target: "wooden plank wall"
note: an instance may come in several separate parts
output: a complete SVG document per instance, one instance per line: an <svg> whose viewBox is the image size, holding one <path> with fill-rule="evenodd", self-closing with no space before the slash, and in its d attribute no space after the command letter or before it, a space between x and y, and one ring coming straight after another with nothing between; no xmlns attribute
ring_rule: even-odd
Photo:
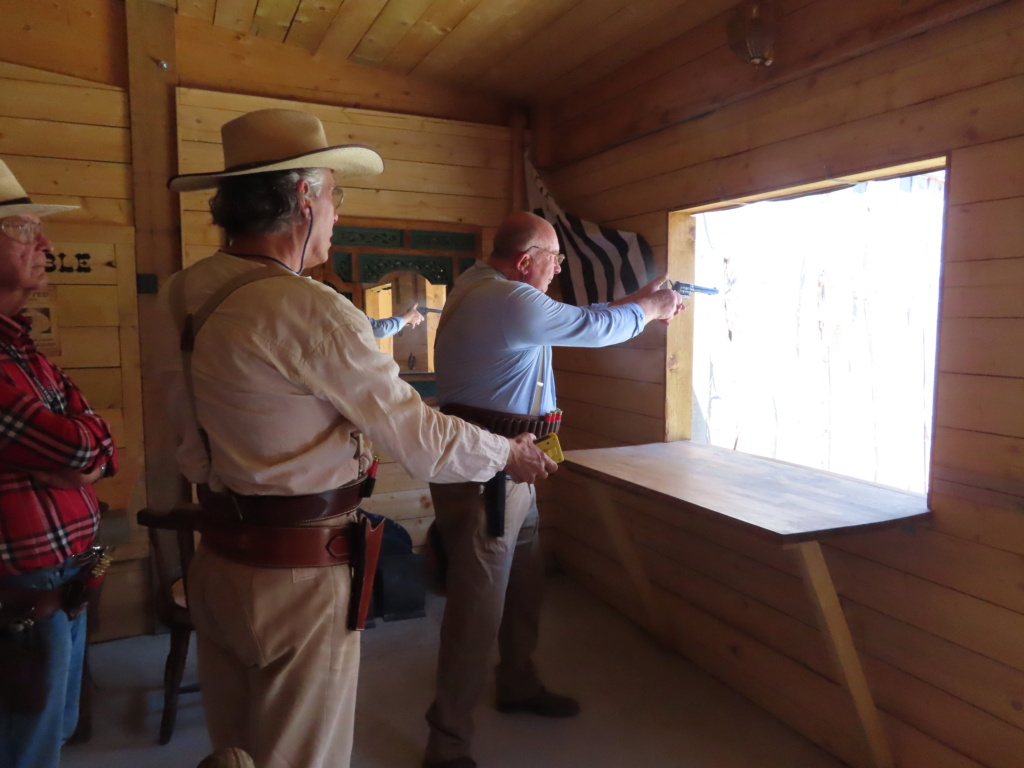
<svg viewBox="0 0 1024 768"><path fill-rule="evenodd" d="M480 225L484 230L482 252L489 253L495 229L510 208L511 130L507 127L436 118L180 88L178 92L178 153L181 172L195 172L224 167L220 146L220 128L224 122L252 110L272 107L299 108L317 115L323 121L329 144L357 143L374 147L384 158L385 170L380 176L343 181L347 196L339 219L366 217ZM363 507L396 519L410 531L415 546L420 547L434 514L427 484L413 479L388 457L384 457L373 497ZM219 244L220 232L210 222L207 191L181 195L182 243L185 265L211 254Z"/></svg>
<svg viewBox="0 0 1024 768"><path fill-rule="evenodd" d="M140 473L143 456L140 362L135 277L135 253L127 99L124 89L9 63L0 63L0 134L4 138L0 152L35 202L80 205L81 209L43 220L59 260L48 278L57 291L56 315L62 354L52 357L84 391L92 407L111 423L120 455L120 474L97 484L98 496L112 507L102 524L116 532L119 543L101 607L99 638L137 633L150 625L141 592L130 587L145 576L145 542L135 529L132 513L145 502ZM75 254L89 254L90 259L77 259Z"/></svg>
<svg viewBox="0 0 1024 768"><path fill-rule="evenodd" d="M378 150L385 162L385 172L378 176L345 181L346 197L338 224L344 224L346 217L366 217L476 224L485 228L484 250L486 254L494 230L509 209L510 181L510 131L508 127L385 112L182 88L178 90L178 138L179 168L185 173L224 167L220 144L220 126L245 112L265 108L303 109L322 119L329 144L364 144ZM208 192L194 192L181 195L183 256L186 265L211 253L219 243L219 231L209 222Z"/></svg>
<svg viewBox="0 0 1024 768"><path fill-rule="evenodd" d="M692 109L695 116L557 169L550 177L552 191L563 207L589 219L640 229L662 248L668 242L668 214L676 209L944 154L950 157L930 503L936 515L930 526L825 541L826 554L899 766L906 768L1014 768L1024 753L1024 542L1022 438L1024 265L1024 1L1009 0L866 53L737 98L727 89ZM850 764L863 764L864 753L790 554L705 521L687 518L659 505L601 487L631 523L631 534L658 592L675 648ZM566 472L553 481L558 529L557 553L569 572L641 623L647 623L584 484ZM626 388L657 387L653 363L624 364L635 349L621 349L611 363L599 357L580 364L577 354L559 356L561 401L586 388L588 400L622 404ZM618 419L586 417L596 445L647 441L657 434L630 407L594 405L619 411ZM619 85L634 77L616 105L620 114L639 114L652 92L638 69L620 72ZM583 139L565 125L549 139L570 149ZM738 75L709 70L707 78L741 91ZM839 4L816 1L820 11ZM670 362L669 340L660 354ZM846 14L861 4L843 4ZM734 66L723 57L714 66Z"/></svg>
<svg viewBox="0 0 1024 768"><path fill-rule="evenodd" d="M0 30L3 34L4 46L0 56L7 62L33 67L57 74L68 75L88 81L127 88L128 83L125 26L125 3L121 0L52 0L42 3L19 0L0 0Z"/></svg>

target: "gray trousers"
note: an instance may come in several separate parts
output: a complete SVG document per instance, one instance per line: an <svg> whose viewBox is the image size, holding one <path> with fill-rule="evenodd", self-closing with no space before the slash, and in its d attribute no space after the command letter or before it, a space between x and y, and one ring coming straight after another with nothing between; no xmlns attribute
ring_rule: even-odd
<svg viewBox="0 0 1024 768"><path fill-rule="evenodd" d="M539 523L534 486L506 481L505 533L500 539L487 535L481 483L430 484L437 524L447 551L446 604L441 629L436 698L426 714L430 729L425 758L430 761L447 761L468 754L473 730L472 711L483 689L492 648L497 638L500 661L496 669L497 699L515 701L536 695L542 687L531 659L537 644L543 582L543 565L539 539Z"/></svg>

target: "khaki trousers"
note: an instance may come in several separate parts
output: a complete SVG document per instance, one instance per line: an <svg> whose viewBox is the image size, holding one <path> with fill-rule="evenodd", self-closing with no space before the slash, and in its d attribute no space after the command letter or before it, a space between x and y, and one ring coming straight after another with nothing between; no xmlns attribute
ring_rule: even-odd
<svg viewBox="0 0 1024 768"><path fill-rule="evenodd" d="M360 648L359 633L346 629L346 618L351 582L348 566L286 569L256 568L225 560L200 544L189 573L190 612L197 631L198 664L203 704L214 751L238 746L251 754L257 768L348 768L350 764Z"/></svg>
<svg viewBox="0 0 1024 768"><path fill-rule="evenodd" d="M505 533L500 539L487 535L481 483L430 484L437 525L447 550L446 603L441 628L436 697L427 714L430 731L425 759L444 762L468 754L473 730L472 711L484 686L491 651L497 638L500 660L497 670L497 697L502 700L519 700L535 695L542 687L531 659L537 643L543 581L543 566L539 540L539 523L534 486L506 481Z"/></svg>

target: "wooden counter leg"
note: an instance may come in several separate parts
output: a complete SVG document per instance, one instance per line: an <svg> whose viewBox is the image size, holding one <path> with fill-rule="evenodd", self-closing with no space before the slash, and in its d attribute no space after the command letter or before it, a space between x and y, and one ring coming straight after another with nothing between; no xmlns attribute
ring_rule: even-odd
<svg viewBox="0 0 1024 768"><path fill-rule="evenodd" d="M816 608L820 624L843 685L850 695L874 765L878 768L893 768L893 761L882 725L858 657L855 646L819 543L812 541L792 545L797 551L804 580Z"/></svg>
<svg viewBox="0 0 1024 768"><path fill-rule="evenodd" d="M653 585L647 575L640 557L609 495L600 489L597 483L587 482L590 499L603 521L609 537L649 618L650 624L649 629L668 649L673 647L671 627L666 614L659 602Z"/></svg>

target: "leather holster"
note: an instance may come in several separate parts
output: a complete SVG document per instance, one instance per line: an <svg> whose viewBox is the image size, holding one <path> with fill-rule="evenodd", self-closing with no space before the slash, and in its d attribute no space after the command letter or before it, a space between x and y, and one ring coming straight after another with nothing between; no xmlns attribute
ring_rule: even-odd
<svg viewBox="0 0 1024 768"><path fill-rule="evenodd" d="M505 532L506 472L500 471L484 484L483 498L485 511L486 531L490 537L501 538Z"/></svg>
<svg viewBox="0 0 1024 768"><path fill-rule="evenodd" d="M347 627L351 630L364 630L368 613L373 594L373 585L381 550L385 523L383 519L374 527L371 519L361 514L356 522L349 527L350 538L349 549L352 574L351 589Z"/></svg>

